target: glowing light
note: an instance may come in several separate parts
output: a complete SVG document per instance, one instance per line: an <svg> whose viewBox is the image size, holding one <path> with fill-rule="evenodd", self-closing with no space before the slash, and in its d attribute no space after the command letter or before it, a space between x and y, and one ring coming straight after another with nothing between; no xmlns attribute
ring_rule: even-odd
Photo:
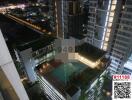
<svg viewBox="0 0 132 100"><path fill-rule="evenodd" d="M109 37L110 33L108 32L107 31L106 37Z"/></svg>
<svg viewBox="0 0 132 100"><path fill-rule="evenodd" d="M22 83L24 80L29 80L27 79L29 78L25 77L20 79Z"/></svg>
<svg viewBox="0 0 132 100"><path fill-rule="evenodd" d="M106 92L106 95L109 96L112 94L110 92Z"/></svg>
<svg viewBox="0 0 132 100"><path fill-rule="evenodd" d="M113 17L110 17L109 20L109 22L112 22L113 21Z"/></svg>
<svg viewBox="0 0 132 100"><path fill-rule="evenodd" d="M106 23L105 24L105 26L108 25L108 27L111 27L112 26L112 23L109 22L113 22L113 18L115 13L114 11L115 10L116 6L114 5L113 4L116 4L117 3L117 0L112 1L112 5L110 9L110 4L111 4L111 2L109 2L108 10L110 10L110 12L107 12ZM107 32L106 32L106 29L104 29L104 35L103 35L103 40L105 40L106 43L102 43L101 47L103 48L103 50L107 50L107 45L108 45L109 37L110 36L110 31L111 31L111 29L107 29ZM108 16L112 16L108 18ZM113 12L112 11L113 11ZM105 32L106 32L106 33ZM107 44L106 44L107 43Z"/></svg>
<svg viewBox="0 0 132 100"><path fill-rule="evenodd" d="M27 6L23 4L19 4L17 5L9 5L4 7L0 7L0 12L4 12L9 9L12 9L19 8L23 9Z"/></svg>
<svg viewBox="0 0 132 100"><path fill-rule="evenodd" d="M64 0L62 0L62 26L63 36L64 39L64 11L63 10L64 10L63 6L64 8L63 2L64 4Z"/></svg>
<svg viewBox="0 0 132 100"><path fill-rule="evenodd" d="M123 10L125 7L126 6L123 6Z"/></svg>
<svg viewBox="0 0 132 100"><path fill-rule="evenodd" d="M82 56L77 53L74 54L76 55L75 59L80 61L81 62L82 62L92 68L95 68L100 62L101 61L94 62Z"/></svg>
<svg viewBox="0 0 132 100"><path fill-rule="evenodd" d="M44 30L41 31L46 32L45 28Z"/></svg>
<svg viewBox="0 0 132 100"><path fill-rule="evenodd" d="M48 32L49 35L51 35L51 32Z"/></svg>
<svg viewBox="0 0 132 100"><path fill-rule="evenodd" d="M83 56L82 58L81 56L81 60L84 60Z"/></svg>
<svg viewBox="0 0 132 100"><path fill-rule="evenodd" d="M43 18L41 21L45 21Z"/></svg>
<svg viewBox="0 0 132 100"><path fill-rule="evenodd" d="M116 4L117 2L117 0L113 0L112 3L112 4Z"/></svg>
<svg viewBox="0 0 132 100"><path fill-rule="evenodd" d="M104 45L103 50L106 50L108 48L105 46Z"/></svg>
<svg viewBox="0 0 132 100"><path fill-rule="evenodd" d="M110 16L114 16L114 12L112 12L111 11Z"/></svg>
<svg viewBox="0 0 132 100"><path fill-rule="evenodd" d="M112 25L112 23L108 23L108 27L111 27ZM110 28L109 31L110 33ZM107 31L108 33L108 30Z"/></svg>
<svg viewBox="0 0 132 100"><path fill-rule="evenodd" d="M41 73L44 71L40 68L39 71Z"/></svg>
<svg viewBox="0 0 132 100"><path fill-rule="evenodd" d="M19 4L21 5L17 5L16 7L19 8L23 8L27 7L23 4Z"/></svg>
<svg viewBox="0 0 132 100"><path fill-rule="evenodd" d="M44 64L43 66L44 70L46 67Z"/></svg>
<svg viewBox="0 0 132 100"><path fill-rule="evenodd" d="M106 27L108 22L108 17L109 13L108 11L107 13L105 22L105 26ZM107 28L105 28L104 28L103 32L103 36L102 40L104 41L106 29ZM108 10L109 12L110 8L111 0L110 0L108 6ZM101 44L101 48L103 48L103 41Z"/></svg>
<svg viewBox="0 0 132 100"><path fill-rule="evenodd" d="M105 41L108 41L109 39L110 38L105 38Z"/></svg>
<svg viewBox="0 0 132 100"><path fill-rule="evenodd" d="M47 66L49 66L49 63L46 63Z"/></svg>
<svg viewBox="0 0 132 100"><path fill-rule="evenodd" d="M111 9L112 11L115 10L115 5L112 5Z"/></svg>

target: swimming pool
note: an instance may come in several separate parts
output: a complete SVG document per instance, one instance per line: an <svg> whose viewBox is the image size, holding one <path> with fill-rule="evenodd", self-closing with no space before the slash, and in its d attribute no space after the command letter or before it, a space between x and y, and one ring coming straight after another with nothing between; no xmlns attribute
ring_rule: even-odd
<svg viewBox="0 0 132 100"><path fill-rule="evenodd" d="M69 63L62 64L55 69L51 71L53 72L51 72L53 76L57 78L65 84L70 80L70 78L76 74L80 73L82 71L86 68L87 68L87 65L84 64L80 62L67 62Z"/></svg>

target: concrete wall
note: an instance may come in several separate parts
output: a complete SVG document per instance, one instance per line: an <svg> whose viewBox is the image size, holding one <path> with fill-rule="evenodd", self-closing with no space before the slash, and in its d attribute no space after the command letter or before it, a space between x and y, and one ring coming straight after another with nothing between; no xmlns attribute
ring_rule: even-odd
<svg viewBox="0 0 132 100"><path fill-rule="evenodd" d="M93 42L94 46L101 49L101 44L103 41L104 40L99 40L95 38L94 37L94 41Z"/></svg>
<svg viewBox="0 0 132 100"><path fill-rule="evenodd" d="M71 52L69 53L73 52L74 54L75 50L75 39L56 39L55 42L55 49L57 52L66 53Z"/></svg>
<svg viewBox="0 0 132 100"><path fill-rule="evenodd" d="M25 68L26 71L29 79L31 82L35 82L37 80L35 70L34 72L35 65L35 61L33 57L32 56L32 49L30 48L28 49L27 49L23 51L20 52L21 59Z"/></svg>
<svg viewBox="0 0 132 100"><path fill-rule="evenodd" d="M19 74L18 73L16 69L10 54L5 41L1 32L1 29L0 31L0 49L1 47L0 52L0 66L2 70L6 76L7 78L10 82L16 93L20 100L29 100L29 99L25 90L20 80Z"/></svg>
<svg viewBox="0 0 132 100"><path fill-rule="evenodd" d="M0 100L4 100L3 96L2 95L0 91Z"/></svg>
<svg viewBox="0 0 132 100"><path fill-rule="evenodd" d="M60 53L56 55L55 58L56 60L60 60L65 63L66 62L68 62L68 53Z"/></svg>
<svg viewBox="0 0 132 100"><path fill-rule="evenodd" d="M86 43L86 37L80 40L73 37L71 37L69 38L75 40L75 46L77 46L83 44L85 41Z"/></svg>
<svg viewBox="0 0 132 100"><path fill-rule="evenodd" d="M79 98L81 94L81 89L80 89L72 96L72 100L79 100Z"/></svg>

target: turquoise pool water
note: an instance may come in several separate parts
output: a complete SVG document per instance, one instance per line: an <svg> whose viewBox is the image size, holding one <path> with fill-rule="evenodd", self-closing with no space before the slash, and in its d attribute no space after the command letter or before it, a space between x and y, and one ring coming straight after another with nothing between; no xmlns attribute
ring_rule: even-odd
<svg viewBox="0 0 132 100"><path fill-rule="evenodd" d="M86 68L86 65L80 62L68 62L70 63L66 63L61 65L55 69L51 72L53 76L54 76L64 83L66 84L69 80L70 78L71 77L79 73Z"/></svg>

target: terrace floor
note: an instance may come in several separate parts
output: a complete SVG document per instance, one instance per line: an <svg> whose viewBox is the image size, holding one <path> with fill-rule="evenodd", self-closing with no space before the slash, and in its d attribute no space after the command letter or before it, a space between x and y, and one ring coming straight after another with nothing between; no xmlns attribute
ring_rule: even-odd
<svg viewBox="0 0 132 100"><path fill-rule="evenodd" d="M66 85L68 81L70 81L71 78L80 73L85 69L87 68L87 66L80 62L67 62L69 63L62 64L57 68L53 70L52 70L51 74L55 77L59 79L61 81Z"/></svg>
<svg viewBox="0 0 132 100"><path fill-rule="evenodd" d="M95 62L99 59L104 56L106 52L105 51L98 49L100 48L95 47L90 44L86 43L81 44L83 45L76 46L75 51L77 52L82 56L94 62Z"/></svg>
<svg viewBox="0 0 132 100"><path fill-rule="evenodd" d="M66 91L67 87L71 86L69 85L74 85L81 88L82 89L86 88L101 72L101 69L94 68L94 69L89 67L86 65L78 61L63 63L59 61L51 60L53 61L48 62L49 65L51 69L49 71L45 72L43 70L42 76L53 86L54 86L55 89L59 91L65 96ZM43 68L43 66L40 67Z"/></svg>

